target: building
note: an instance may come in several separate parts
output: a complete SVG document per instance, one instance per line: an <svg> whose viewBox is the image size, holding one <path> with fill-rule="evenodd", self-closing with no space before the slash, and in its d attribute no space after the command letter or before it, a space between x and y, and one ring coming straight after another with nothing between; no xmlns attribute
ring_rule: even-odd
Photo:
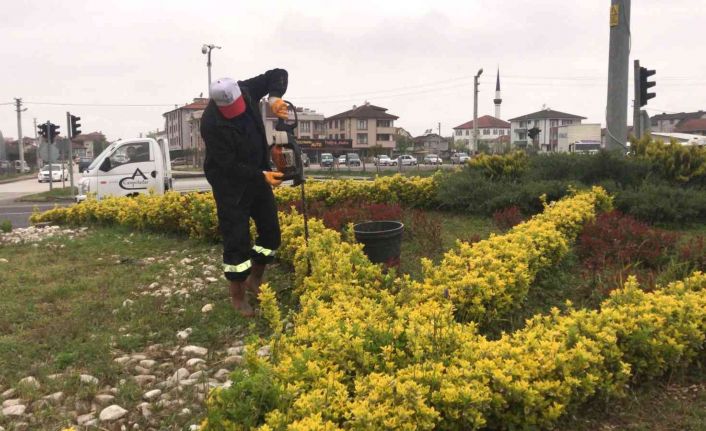
<svg viewBox="0 0 706 431"><path fill-rule="evenodd" d="M706 118L690 118L683 120L677 124L674 131L680 133L692 134L706 136Z"/></svg>
<svg viewBox="0 0 706 431"><path fill-rule="evenodd" d="M656 132L664 132L668 133L675 132L681 123L691 119L706 119L706 112L701 110L696 112L685 112L669 114L663 113L651 117L651 131Z"/></svg>
<svg viewBox="0 0 706 431"><path fill-rule="evenodd" d="M558 146L558 127L575 124L580 124L586 118L578 115L565 113L553 110L549 108L546 108L533 113L510 119L511 127L511 141L514 146L525 148L529 145L536 145L537 150L545 152L556 151ZM539 128L539 135L532 141L529 137L529 131L534 128Z"/></svg>
<svg viewBox="0 0 706 431"><path fill-rule="evenodd" d="M594 124L575 124L560 126L557 129L558 139L556 152L575 152L599 150L602 146L601 137L601 126L598 122Z"/></svg>
<svg viewBox="0 0 706 431"><path fill-rule="evenodd" d="M506 136L510 136L511 124L496 117L486 115L478 118L478 139L479 147L487 146L490 150L494 150L498 145L502 143ZM471 152L475 152L479 150L478 148L472 148L474 124L472 120L453 128L455 141L463 143Z"/></svg>
<svg viewBox="0 0 706 431"><path fill-rule="evenodd" d="M429 133L413 138L414 148L413 153L422 157L428 154L435 154L441 157L445 157L449 155L449 140L435 133Z"/></svg>
<svg viewBox="0 0 706 431"><path fill-rule="evenodd" d="M196 111L203 111L208 104L209 98L194 98L192 103L174 109L163 114L165 121L165 128L170 150L191 150L194 140L193 134L200 134L199 130L192 129L192 114Z"/></svg>
<svg viewBox="0 0 706 431"><path fill-rule="evenodd" d="M359 106L354 105L352 109L332 116L325 119L325 132L327 139L343 140L347 139L352 140L352 149L357 150L363 156L367 155L367 150L372 147L381 147L388 150L394 149L396 144L395 137L397 130L393 124L399 117L388 113L386 108L375 106L366 101L363 105Z"/></svg>
<svg viewBox="0 0 706 431"><path fill-rule="evenodd" d="M325 116L310 108L297 107L296 117L298 118L298 126L295 130L295 136L299 139L323 139L326 137L325 126ZM261 102L261 109L264 115L264 121L268 143L270 146L272 143L272 138L278 118L272 112L267 101ZM295 118L294 112L290 108L289 115L290 121Z"/></svg>
<svg viewBox="0 0 706 431"><path fill-rule="evenodd" d="M107 145L107 141L105 135L101 132L90 132L92 133L82 134L72 138L72 155L75 157L84 157L94 159Z"/></svg>

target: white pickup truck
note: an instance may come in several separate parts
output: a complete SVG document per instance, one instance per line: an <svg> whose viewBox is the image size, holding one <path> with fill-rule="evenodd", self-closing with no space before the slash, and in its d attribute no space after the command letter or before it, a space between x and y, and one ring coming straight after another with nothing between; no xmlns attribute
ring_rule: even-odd
<svg viewBox="0 0 706 431"><path fill-rule="evenodd" d="M111 144L101 154L96 157L83 174L82 178L78 185L78 194L76 198L78 202L85 200L89 194L94 194L97 199L101 199L107 196L133 196L138 194L151 192L157 194L161 194L174 189L169 149L166 143L159 143L155 140L150 138L141 138L137 139L120 140ZM203 178L181 187L177 187L177 191L203 191L211 189Z"/></svg>

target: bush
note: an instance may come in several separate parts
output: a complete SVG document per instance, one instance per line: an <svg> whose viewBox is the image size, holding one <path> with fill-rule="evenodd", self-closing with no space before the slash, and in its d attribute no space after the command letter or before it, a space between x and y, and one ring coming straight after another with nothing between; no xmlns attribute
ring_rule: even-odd
<svg viewBox="0 0 706 431"><path fill-rule="evenodd" d="M493 222L497 228L503 231L509 230L509 229L523 221L523 216L520 210L517 206L511 206L504 209L497 211L493 213Z"/></svg>
<svg viewBox="0 0 706 431"><path fill-rule="evenodd" d="M527 176L527 180L536 180L575 181L590 185L607 182L612 182L622 187L638 185L648 177L652 168L648 161L626 157L619 153L602 151L595 155L560 153L545 154L531 157Z"/></svg>
<svg viewBox="0 0 706 431"><path fill-rule="evenodd" d="M0 223L0 231L4 232L2 233L7 233L11 232L13 228L12 224L10 220L5 220L1 222Z"/></svg>
<svg viewBox="0 0 706 431"><path fill-rule="evenodd" d="M653 223L682 223L706 220L706 190L692 187L678 187L662 182L646 182L638 187L625 189L615 194L614 204L617 209L624 213L629 214L641 220Z"/></svg>
<svg viewBox="0 0 706 431"><path fill-rule="evenodd" d="M595 220L585 225L583 231L579 237L576 249L585 266L592 271L601 271L608 268L614 268L621 269L639 267L653 269L658 269L667 263L670 255L674 250L677 238L676 234L651 227L629 216L624 215L617 211L612 211L607 213L600 214Z"/></svg>
<svg viewBox="0 0 706 431"><path fill-rule="evenodd" d="M675 142L665 144L662 140L654 139L647 135L641 139L632 141L633 151L636 158L648 161L651 165L654 173L664 180L677 182L685 184L695 184L706 185L706 148L693 145L686 146Z"/></svg>
<svg viewBox="0 0 706 431"><path fill-rule="evenodd" d="M472 169L479 171L485 177L492 180L503 180L516 181L524 175L528 167L528 157L523 151L516 151L505 155L493 155L481 154L470 160L469 165Z"/></svg>

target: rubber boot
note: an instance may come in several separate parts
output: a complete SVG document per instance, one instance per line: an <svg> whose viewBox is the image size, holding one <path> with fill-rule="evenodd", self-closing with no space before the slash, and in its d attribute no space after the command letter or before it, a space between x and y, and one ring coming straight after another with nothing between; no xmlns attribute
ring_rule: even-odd
<svg viewBox="0 0 706 431"><path fill-rule="evenodd" d="M255 312L246 298L247 285L246 281L230 281L230 286L229 286L231 302L232 305L235 310L240 312L245 317L251 317L255 315Z"/></svg>
<svg viewBox="0 0 706 431"><path fill-rule="evenodd" d="M247 285L247 289L256 299L260 292L260 285L262 284L265 270L267 265L265 264L252 263L251 271L246 280Z"/></svg>

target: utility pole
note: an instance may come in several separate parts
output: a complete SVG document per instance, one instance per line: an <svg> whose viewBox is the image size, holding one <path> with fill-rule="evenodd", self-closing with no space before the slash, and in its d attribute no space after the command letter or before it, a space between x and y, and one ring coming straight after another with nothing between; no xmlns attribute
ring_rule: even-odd
<svg viewBox="0 0 706 431"><path fill-rule="evenodd" d="M640 91L640 62L637 58L634 62L634 89L633 112L633 133L636 138L640 139L642 135L642 129L640 109L641 108Z"/></svg>
<svg viewBox="0 0 706 431"><path fill-rule="evenodd" d="M484 70L481 68L474 77L474 106L473 129L473 148L469 152L472 157L473 151L477 150L478 146L478 131L477 122L478 100L478 95L479 91L478 88L479 82L479 78Z"/></svg>
<svg viewBox="0 0 706 431"><path fill-rule="evenodd" d="M18 139L18 146L20 165L20 172L23 173L24 167L24 154L23 141L21 119L21 113L27 109L22 109L22 98L15 98L16 106L17 117Z"/></svg>
<svg viewBox="0 0 706 431"><path fill-rule="evenodd" d="M73 146L72 137L73 139L72 127L71 114L67 110L66 114L67 124L68 152L69 152L68 159L68 165L70 180L70 184L71 196L75 195L74 194L74 185L73 166L72 161L73 157L72 152Z"/></svg>
<svg viewBox="0 0 706 431"><path fill-rule="evenodd" d="M37 121L36 116L34 119L33 117L34 132L34 136L36 148L36 152L35 156L38 172L39 170L40 172L41 168L39 161L40 161L39 152L40 143L37 136Z"/></svg>
<svg viewBox="0 0 706 431"><path fill-rule="evenodd" d="M606 128L607 138L606 149L626 152L627 122L627 107L630 42L630 14L631 0L611 0L610 17L610 37L608 83L606 118Z"/></svg>

